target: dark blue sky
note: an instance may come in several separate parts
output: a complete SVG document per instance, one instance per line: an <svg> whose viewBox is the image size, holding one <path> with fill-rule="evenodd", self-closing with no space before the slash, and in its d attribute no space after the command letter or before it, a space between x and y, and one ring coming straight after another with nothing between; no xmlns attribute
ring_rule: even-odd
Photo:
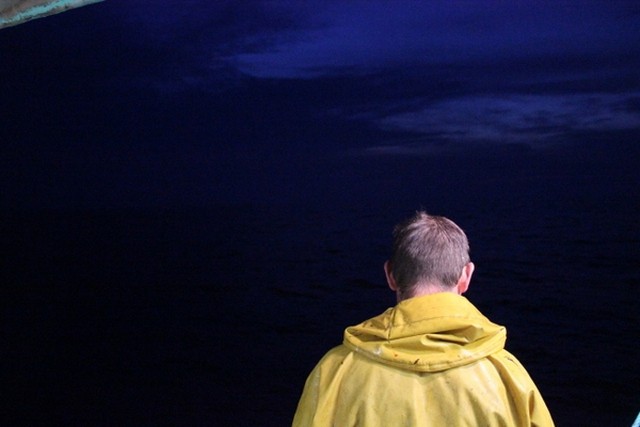
<svg viewBox="0 0 640 427"><path fill-rule="evenodd" d="M137 1L110 0L0 31L1 193L1 204L14 207L73 207L154 206L299 199L301 193L332 194L336 187L353 186L349 191L391 191L402 183L390 184L381 169L393 162L394 171L404 173L420 159L491 157L505 163L549 156L606 158L626 162L624 170L634 169L640 127L640 8L637 1L508 2L330 1ZM579 159L571 165L579 171Z"/></svg>

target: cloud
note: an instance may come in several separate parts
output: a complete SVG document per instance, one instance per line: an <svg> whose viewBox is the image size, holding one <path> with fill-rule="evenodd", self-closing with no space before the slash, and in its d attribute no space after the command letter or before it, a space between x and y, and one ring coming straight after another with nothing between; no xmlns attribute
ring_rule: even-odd
<svg viewBox="0 0 640 427"><path fill-rule="evenodd" d="M396 131L403 131L426 135L438 140L455 141L495 141L511 143L520 142L535 142L555 140L572 133L587 131L596 131L601 132L640 129L640 111L631 107L637 100L640 93L628 94L599 94L529 95L485 96L471 96L447 100L433 104L421 109L390 115L379 120L379 124L382 129Z"/></svg>
<svg viewBox="0 0 640 427"><path fill-rule="evenodd" d="M456 2L408 2L355 1L351 2L327 2L309 8L297 25L281 32L268 34L268 43L257 49L253 42L258 34L253 34L247 40L251 48L239 51L224 58L243 73L260 78L314 78L327 75L365 73L391 67L479 62L521 59L535 57L584 56L597 55L603 51L622 53L634 49L640 39L637 29L639 22L636 6L619 2L612 5L594 2L578 6L547 2L532 4ZM288 9L280 8L277 13L287 13ZM297 5L298 10L306 7Z"/></svg>

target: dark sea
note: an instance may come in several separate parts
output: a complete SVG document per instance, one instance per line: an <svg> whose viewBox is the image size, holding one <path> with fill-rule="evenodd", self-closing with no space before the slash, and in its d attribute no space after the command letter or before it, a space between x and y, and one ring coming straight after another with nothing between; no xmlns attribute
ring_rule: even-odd
<svg viewBox="0 0 640 427"><path fill-rule="evenodd" d="M289 426L306 377L323 353L341 342L343 329L375 315L394 304L394 296L386 287L382 266L388 255L392 226L420 208L453 219L468 233L476 271L467 297L490 319L508 328L507 348L521 360L538 386L558 426L630 426L640 410L640 237L638 149L611 154L604 149L539 157L534 153L473 158L369 160L317 177L306 175L270 201L268 191L253 200L218 201L204 206L109 208L4 209L2 213L2 374L3 425L160 426Z"/></svg>

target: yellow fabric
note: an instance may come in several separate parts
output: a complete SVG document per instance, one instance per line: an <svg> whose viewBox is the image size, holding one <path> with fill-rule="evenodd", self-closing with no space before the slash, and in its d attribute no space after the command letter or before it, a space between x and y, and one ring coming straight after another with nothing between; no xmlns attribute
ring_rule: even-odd
<svg viewBox="0 0 640 427"><path fill-rule="evenodd" d="M372 319L346 329L343 344L328 352L309 375L293 421L293 426L368 426L553 426L553 421L539 392L526 371L516 358L505 350L506 329L487 320L465 297L450 293L439 293L405 300Z"/></svg>

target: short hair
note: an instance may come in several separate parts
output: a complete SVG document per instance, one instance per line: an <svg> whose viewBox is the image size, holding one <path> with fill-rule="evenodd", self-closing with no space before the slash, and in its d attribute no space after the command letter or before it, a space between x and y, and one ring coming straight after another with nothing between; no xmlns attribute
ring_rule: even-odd
<svg viewBox="0 0 640 427"><path fill-rule="evenodd" d="M468 240L463 230L452 221L444 217L430 215L423 211L418 211L414 216L396 226L393 233L393 245L390 263L392 274L397 284L399 293L405 297L409 297L417 286L423 284L429 284L447 288L455 286L465 265L470 262Z"/></svg>

